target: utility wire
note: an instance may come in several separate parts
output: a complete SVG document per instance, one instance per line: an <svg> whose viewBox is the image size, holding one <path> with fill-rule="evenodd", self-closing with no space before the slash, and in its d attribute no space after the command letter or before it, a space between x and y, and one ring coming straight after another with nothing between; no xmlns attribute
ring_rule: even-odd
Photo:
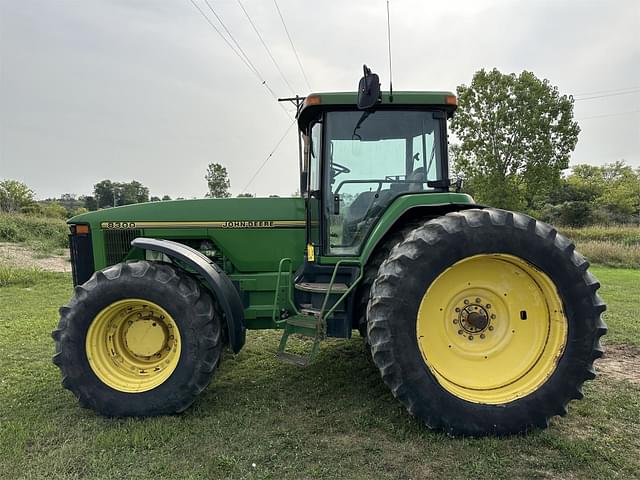
<svg viewBox="0 0 640 480"><path fill-rule="evenodd" d="M209 2L208 0L204 0L207 6L214 15L221 25L229 37L246 60L246 61L250 66L253 71L260 77L261 77L257 69L246 53L242 48L239 43L235 38L228 28L222 19L217 13Z"/></svg>
<svg viewBox="0 0 640 480"><path fill-rule="evenodd" d="M589 96L580 98L574 98L575 101L589 100L608 97L633 94L640 92L640 88L637 89L623 92L622 92L606 94Z"/></svg>
<svg viewBox="0 0 640 480"><path fill-rule="evenodd" d="M575 94L572 96L576 97L579 97L595 95L602 94L614 93L632 90L639 90L640 88L640 87L634 86L636 87L630 87L613 89L609 90L603 90L587 92Z"/></svg>
<svg viewBox="0 0 640 480"><path fill-rule="evenodd" d="M295 118L287 128L285 132L282 136L278 141L275 146L259 167L255 172L247 184L246 184L241 193L246 193L247 189L255 179L260 172L272 157L286 137L289 132L294 124L296 123Z"/></svg>
<svg viewBox="0 0 640 480"><path fill-rule="evenodd" d="M606 114L596 115L579 118L574 119L580 121L590 119L609 117L614 116L632 114L636 113L640 113L640 110L634 110L630 111L620 112Z"/></svg>
<svg viewBox="0 0 640 480"><path fill-rule="evenodd" d="M285 21L281 12L278 5L277 0L274 0L275 7L280 18L288 39L291 46L294 54L303 76L306 84L309 90L312 90L311 86L306 74L302 63L295 47L292 39L287 28Z"/></svg>
<svg viewBox="0 0 640 480"><path fill-rule="evenodd" d="M295 91L287 79L279 65L265 41L242 3L241 0L237 0L238 3L248 20L259 39L266 51L271 60L278 71L282 79L288 87L292 95L295 95Z"/></svg>
<svg viewBox="0 0 640 480"><path fill-rule="evenodd" d="M291 120L293 118L290 112L286 109L282 103L278 101L278 97L265 80L246 54L241 48L222 20L216 13L207 0L204 1L214 14L225 30L238 46L239 51L236 49L199 6L193 0L189 0L192 5L194 6L207 22L223 40L226 44L257 78L262 86L264 86L280 107Z"/></svg>
<svg viewBox="0 0 640 480"><path fill-rule="evenodd" d="M247 67L252 73L256 74L255 70L247 61L236 49L215 25L199 6L193 0L189 0L190 2L197 10L205 20L216 32L229 47Z"/></svg>

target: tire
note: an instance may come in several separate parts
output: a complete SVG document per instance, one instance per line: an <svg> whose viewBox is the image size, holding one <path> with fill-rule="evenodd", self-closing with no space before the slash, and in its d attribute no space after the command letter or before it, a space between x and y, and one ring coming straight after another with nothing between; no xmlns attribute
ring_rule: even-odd
<svg viewBox="0 0 640 480"><path fill-rule="evenodd" d="M356 311L357 327L361 337L363 337L368 347L367 332L367 309L370 297L371 287L377 276L379 268L388 257L392 249L405 238L409 232L416 228L417 224L412 223L399 229L391 234L375 251L367 263L365 272L357 291L356 300Z"/></svg>
<svg viewBox="0 0 640 480"><path fill-rule="evenodd" d="M411 232L404 241L395 247L380 268L372 287L368 310L368 333L373 359L384 381L409 412L431 428L442 430L453 436L507 435L547 427L551 417L566 414L569 400L582 398L582 383L594 378L593 361L604 354L598 339L607 332L600 315L607 308L596 292L600 285L588 271L589 262L574 250L574 245L553 228L526 215L495 209L472 209L448 214L425 223ZM543 298L547 304L532 312L547 312L527 318L527 310L521 310L519 319L516 314L519 305L533 305L531 298ZM505 271L514 277L504 284L483 285L483 278L493 278L494 268L498 279ZM521 335L515 330L542 332L548 323L547 337L536 346L538 334ZM465 300L453 318L447 316L459 293ZM473 296L492 295L494 285L498 304L491 305ZM519 360L527 361L531 350L531 369L518 370ZM534 282L537 289L519 290L519 282ZM497 315L483 317L485 308L493 307ZM509 384L507 371L521 376ZM491 351L481 341L502 346ZM477 368L460 370L466 361ZM466 286L456 275L463 275L470 280ZM506 379L503 385L494 380L493 376ZM463 325L485 339L463 330ZM503 366L485 371L485 365ZM471 312L476 307L480 313Z"/></svg>
<svg viewBox="0 0 640 480"><path fill-rule="evenodd" d="M60 308L61 317L57 329L51 334L56 343L53 363L61 369L63 385L77 397L81 405L105 416L151 416L178 413L187 409L209 383L220 358L222 345L220 317L216 314L214 302L208 292L203 291L196 280L189 274L168 264L143 261L118 264L97 272L84 284L75 288L75 294L68 304ZM141 337L136 337L143 327L147 329ZM149 334L151 323L155 329ZM140 365L147 369L135 370ZM157 337L156 344L150 341ZM150 350L141 352L141 347Z"/></svg>

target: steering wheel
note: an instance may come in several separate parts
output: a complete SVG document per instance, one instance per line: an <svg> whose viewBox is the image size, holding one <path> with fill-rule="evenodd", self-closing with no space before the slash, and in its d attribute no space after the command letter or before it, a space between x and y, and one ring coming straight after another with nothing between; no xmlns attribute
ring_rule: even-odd
<svg viewBox="0 0 640 480"><path fill-rule="evenodd" d="M332 162L331 166L333 174L333 178L334 177L340 174L346 173L350 173L351 171L350 169L342 165L335 162Z"/></svg>

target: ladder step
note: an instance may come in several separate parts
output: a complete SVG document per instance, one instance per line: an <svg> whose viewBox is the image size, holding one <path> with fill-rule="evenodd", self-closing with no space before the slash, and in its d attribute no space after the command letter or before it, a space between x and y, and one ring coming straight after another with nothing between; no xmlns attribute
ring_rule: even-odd
<svg viewBox="0 0 640 480"><path fill-rule="evenodd" d="M275 357L284 362L295 365L304 367L308 365L312 359L310 356L304 357L304 356L278 351Z"/></svg>
<svg viewBox="0 0 640 480"><path fill-rule="evenodd" d="M317 293L326 293L329 289L329 283L300 282L295 284L295 289L308 292ZM343 283L334 283L331 289L331 293L342 293L346 292L349 287Z"/></svg>
<svg viewBox="0 0 640 480"><path fill-rule="evenodd" d="M307 328L314 329L318 326L318 318L309 316L311 317L304 318L306 317L291 317L287 319L287 325Z"/></svg>

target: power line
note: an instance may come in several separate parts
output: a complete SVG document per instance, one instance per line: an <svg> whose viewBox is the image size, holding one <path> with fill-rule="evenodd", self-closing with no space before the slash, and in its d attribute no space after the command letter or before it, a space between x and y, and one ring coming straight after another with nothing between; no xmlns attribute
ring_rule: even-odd
<svg viewBox="0 0 640 480"><path fill-rule="evenodd" d="M248 182L243 189L241 193L246 193L247 189L255 179L260 172L272 157L286 137L290 130L292 126L296 123L295 119L287 128L285 132L282 136L278 141L275 146L259 167Z"/></svg>
<svg viewBox="0 0 640 480"><path fill-rule="evenodd" d="M226 44L257 78L261 84L267 89L270 94L289 118L293 118L288 110L278 101L278 97L265 80L235 39L222 20L216 13L207 0L204 1L214 14L225 30L236 44L240 52L236 49L199 6L193 0L189 0L192 5L194 6L207 22L223 40Z"/></svg>
<svg viewBox="0 0 640 480"><path fill-rule="evenodd" d="M603 90L587 92L575 94L572 96L576 97L580 97L593 95L613 93L621 92L631 90L636 90L640 89L640 87L634 86L636 87L629 87L606 90Z"/></svg>
<svg viewBox="0 0 640 480"><path fill-rule="evenodd" d="M229 41L215 25L199 6L193 0L189 0L190 2L197 10L205 20L216 32L229 47L247 67L251 71L255 74L256 72L243 56L239 53Z"/></svg>
<svg viewBox="0 0 640 480"><path fill-rule="evenodd" d="M261 78L261 76L258 71L254 64L253 64L248 56L228 28L222 19L217 13L209 2L208 0L204 0L206 4L211 11L222 26L225 31L241 53L254 72Z"/></svg>
<svg viewBox="0 0 640 480"><path fill-rule="evenodd" d="M609 117L614 116L632 114L636 113L640 113L640 110L633 110L631 111L619 112L606 114L589 116L580 118L576 118L577 121L580 121L590 119Z"/></svg>
<svg viewBox="0 0 640 480"><path fill-rule="evenodd" d="M312 90L311 86L306 74L302 63L295 47L292 39L287 28L285 21L281 12L278 5L277 0L274 0L275 7L280 18L286 34L294 54L303 76L307 86L310 91Z"/></svg>
<svg viewBox="0 0 640 480"><path fill-rule="evenodd" d="M293 88L287 79L273 55L256 26L252 20L249 14L240 0L236 0L241 8L266 51L271 60L278 71L282 79L286 84L289 88L292 94L296 94Z"/></svg>
<svg viewBox="0 0 640 480"><path fill-rule="evenodd" d="M578 98L574 98L575 101L589 100L594 99L609 97L624 95L634 94L640 92L640 88L637 89L623 92L622 92L606 94L589 96L587 97Z"/></svg>

